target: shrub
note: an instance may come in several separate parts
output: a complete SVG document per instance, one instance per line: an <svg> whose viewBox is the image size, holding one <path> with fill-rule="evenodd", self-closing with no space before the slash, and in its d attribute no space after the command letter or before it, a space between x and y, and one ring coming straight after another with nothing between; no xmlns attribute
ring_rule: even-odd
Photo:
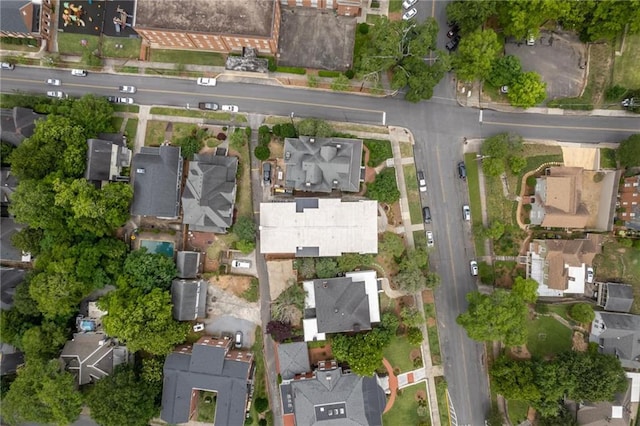
<svg viewBox="0 0 640 426"><path fill-rule="evenodd" d="M240 252L244 254L248 254L255 250L255 243L251 241L244 240L240 240L235 243L236 249L240 251Z"/></svg>
<svg viewBox="0 0 640 426"><path fill-rule="evenodd" d="M263 145L267 145L270 141L271 135L271 131L269 127L265 125L263 125L259 127L259 134L258 138L259 144Z"/></svg>
<svg viewBox="0 0 640 426"><path fill-rule="evenodd" d="M340 74L339 76L335 78L331 84L331 89L335 91L346 91L349 89L350 85L349 80L344 74Z"/></svg>
<svg viewBox="0 0 640 426"><path fill-rule="evenodd" d="M417 346L421 344L423 340L423 336L421 331L419 328L415 327L410 327L407 331L407 338L408 342L412 345Z"/></svg>
<svg viewBox="0 0 640 426"><path fill-rule="evenodd" d="M363 22L358 25L358 31L359 33L364 35L368 34L369 30L369 26L367 23ZM372 3L372 8L373 6L373 1Z"/></svg>
<svg viewBox="0 0 640 426"><path fill-rule="evenodd" d="M271 72L275 72L277 68L277 66L274 58L272 57L268 57L268 71Z"/></svg>
<svg viewBox="0 0 640 426"><path fill-rule="evenodd" d="M531 219L527 217L527 218L524 219L524 223L528 225L529 224L531 223Z"/></svg>
<svg viewBox="0 0 640 426"><path fill-rule="evenodd" d="M227 137L225 133L221 132L215 137L219 140L222 141L226 140Z"/></svg>
<svg viewBox="0 0 640 426"><path fill-rule="evenodd" d="M603 172L596 172L598 173L594 174L593 179L594 183L598 183L602 181L604 179L605 175Z"/></svg>
<svg viewBox="0 0 640 426"><path fill-rule="evenodd" d="M616 102L621 100L627 92L629 90L619 85L615 85L606 89L605 94L605 99L610 102Z"/></svg>
<svg viewBox="0 0 640 426"><path fill-rule="evenodd" d="M400 192L397 187L395 172L394 168L387 168L377 175L375 181L368 185L366 196L371 199L375 199L382 203L392 204L400 199Z"/></svg>
<svg viewBox="0 0 640 426"><path fill-rule="evenodd" d="M318 74L320 77L335 78L342 74L341 73L337 71L327 70L320 70L319 69Z"/></svg>
<svg viewBox="0 0 640 426"><path fill-rule="evenodd" d="M524 203L523 208L525 212L530 212L532 209L532 205L530 204L525 204Z"/></svg>
<svg viewBox="0 0 640 426"><path fill-rule="evenodd" d="M527 177L526 181L526 185L530 187L535 187L537 179L536 178L534 175L531 175Z"/></svg>
<svg viewBox="0 0 640 426"><path fill-rule="evenodd" d="M620 238L619 240L619 244L624 247L627 248L631 248L633 245L633 240L628 238Z"/></svg>
<svg viewBox="0 0 640 426"><path fill-rule="evenodd" d="M307 73L305 68L293 67L283 67L279 66L275 68L277 72L295 74L299 75L303 75Z"/></svg>
<svg viewBox="0 0 640 426"><path fill-rule="evenodd" d="M261 413L267 410L269 405L267 398L259 397L255 399L255 407L258 412Z"/></svg>
<svg viewBox="0 0 640 426"><path fill-rule="evenodd" d="M308 74L307 77L307 85L310 87L314 88L318 86L318 80L317 76L310 74Z"/></svg>
<svg viewBox="0 0 640 426"><path fill-rule="evenodd" d="M349 69L345 71L344 74L350 80L354 78L355 74L355 72L351 69Z"/></svg>
<svg viewBox="0 0 640 426"><path fill-rule="evenodd" d="M595 318L595 314L591 305L586 303L577 303L570 308L569 315L575 320L580 323L590 323Z"/></svg>
<svg viewBox="0 0 640 426"><path fill-rule="evenodd" d="M245 129L245 133L248 139L249 137L250 139L250 137L252 133L252 129L250 127L246 127Z"/></svg>
<svg viewBox="0 0 640 426"><path fill-rule="evenodd" d="M267 160L270 156L270 150L268 146L266 145L260 145L255 148L254 153L255 157L259 160L263 161Z"/></svg>

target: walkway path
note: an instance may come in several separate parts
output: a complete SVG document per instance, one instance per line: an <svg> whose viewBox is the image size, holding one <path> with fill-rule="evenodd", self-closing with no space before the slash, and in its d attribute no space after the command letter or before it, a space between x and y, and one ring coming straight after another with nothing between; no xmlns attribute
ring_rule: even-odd
<svg viewBox="0 0 640 426"><path fill-rule="evenodd" d="M398 380L396 376L393 371L393 368L387 359L383 357L383 364L387 370L389 375L389 383L390 393L385 409L383 413L388 412L393 406L395 399L397 395L398 385Z"/></svg>

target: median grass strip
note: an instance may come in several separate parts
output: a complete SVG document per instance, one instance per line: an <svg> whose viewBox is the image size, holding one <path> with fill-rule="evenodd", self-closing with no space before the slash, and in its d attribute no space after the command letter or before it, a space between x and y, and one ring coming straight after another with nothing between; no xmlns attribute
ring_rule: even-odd
<svg viewBox="0 0 640 426"><path fill-rule="evenodd" d="M116 112L125 112L138 113L139 111L139 106L135 105L113 105L113 111Z"/></svg>
<svg viewBox="0 0 640 426"><path fill-rule="evenodd" d="M435 377L434 381L435 381L437 397L438 405L440 420L440 425L450 425L449 412L449 406L447 402L447 392L448 388L444 377Z"/></svg>
<svg viewBox="0 0 640 426"><path fill-rule="evenodd" d="M437 327L437 321L435 309L435 304L431 303L424 303L424 307L426 322L428 337L430 352L432 360L432 365L441 365L441 355L439 343L439 339Z"/></svg>
<svg viewBox="0 0 640 426"><path fill-rule="evenodd" d="M411 223L417 224L422 222L422 209L416 173L415 165L411 164L407 165L403 165L404 174L410 214Z"/></svg>
<svg viewBox="0 0 640 426"><path fill-rule="evenodd" d="M470 201L471 215L473 226L475 228L482 226L482 213L480 191L478 170L479 164L475 153L467 153L465 156L465 163L467 171L467 184ZM484 239L475 237L474 240L476 255L479 256L486 256L485 249Z"/></svg>
<svg viewBox="0 0 640 426"><path fill-rule="evenodd" d="M245 115L241 114L236 114L232 117L231 113L222 112L204 111L193 109L188 109L164 107L152 107L150 113L158 115L177 116L208 119L220 121L226 121L240 123L246 123L247 119Z"/></svg>

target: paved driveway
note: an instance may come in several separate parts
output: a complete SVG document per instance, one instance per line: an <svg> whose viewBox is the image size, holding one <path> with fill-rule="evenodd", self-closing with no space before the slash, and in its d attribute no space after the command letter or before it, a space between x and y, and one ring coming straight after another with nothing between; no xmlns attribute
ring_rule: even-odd
<svg viewBox="0 0 640 426"><path fill-rule="evenodd" d="M508 39L505 44L505 53L519 57L524 71L535 71L539 73L547 84L547 95L549 99L568 97L575 97L580 95L586 82L586 69L581 68L586 59L586 46L578 40L576 36L562 32L554 32L542 31L534 46L528 46L520 41Z"/></svg>

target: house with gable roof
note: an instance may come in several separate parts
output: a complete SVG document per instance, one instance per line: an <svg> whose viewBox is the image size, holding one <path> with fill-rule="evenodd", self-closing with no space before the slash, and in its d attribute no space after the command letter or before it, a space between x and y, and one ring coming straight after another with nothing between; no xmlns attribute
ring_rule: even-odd
<svg viewBox="0 0 640 426"><path fill-rule="evenodd" d="M634 315L623 313L596 311L595 318L592 323L590 341L598 344L598 351L602 353L614 355L619 359L623 368L630 369L640 369L640 315Z"/></svg>
<svg viewBox="0 0 640 426"><path fill-rule="evenodd" d="M38 120L42 119L46 119L46 115L35 113L32 109L20 107L15 107L10 109L0 109L0 124L1 140L16 146L20 145L23 140L32 136L35 130L35 125Z"/></svg>
<svg viewBox="0 0 640 426"><path fill-rule="evenodd" d="M130 177L122 175L122 169L130 166L132 153L126 145L124 136L118 135L120 137L113 140L108 140L100 138L87 139L87 166L85 172L85 179L93 182L97 185L102 185L109 182L121 181L128 182Z"/></svg>
<svg viewBox="0 0 640 426"><path fill-rule="evenodd" d="M233 215L236 197L236 177L238 166L238 158L234 157L214 155L195 155L194 160L189 162L189 172L182 197L183 223L189 226L189 231L195 231L219 233L226 233L233 222Z"/></svg>
<svg viewBox="0 0 640 426"><path fill-rule="evenodd" d="M626 313L630 312L634 300L633 289L631 285L616 283L601 283L599 286L599 291L597 297L597 305L603 307L606 311L621 312Z"/></svg>

